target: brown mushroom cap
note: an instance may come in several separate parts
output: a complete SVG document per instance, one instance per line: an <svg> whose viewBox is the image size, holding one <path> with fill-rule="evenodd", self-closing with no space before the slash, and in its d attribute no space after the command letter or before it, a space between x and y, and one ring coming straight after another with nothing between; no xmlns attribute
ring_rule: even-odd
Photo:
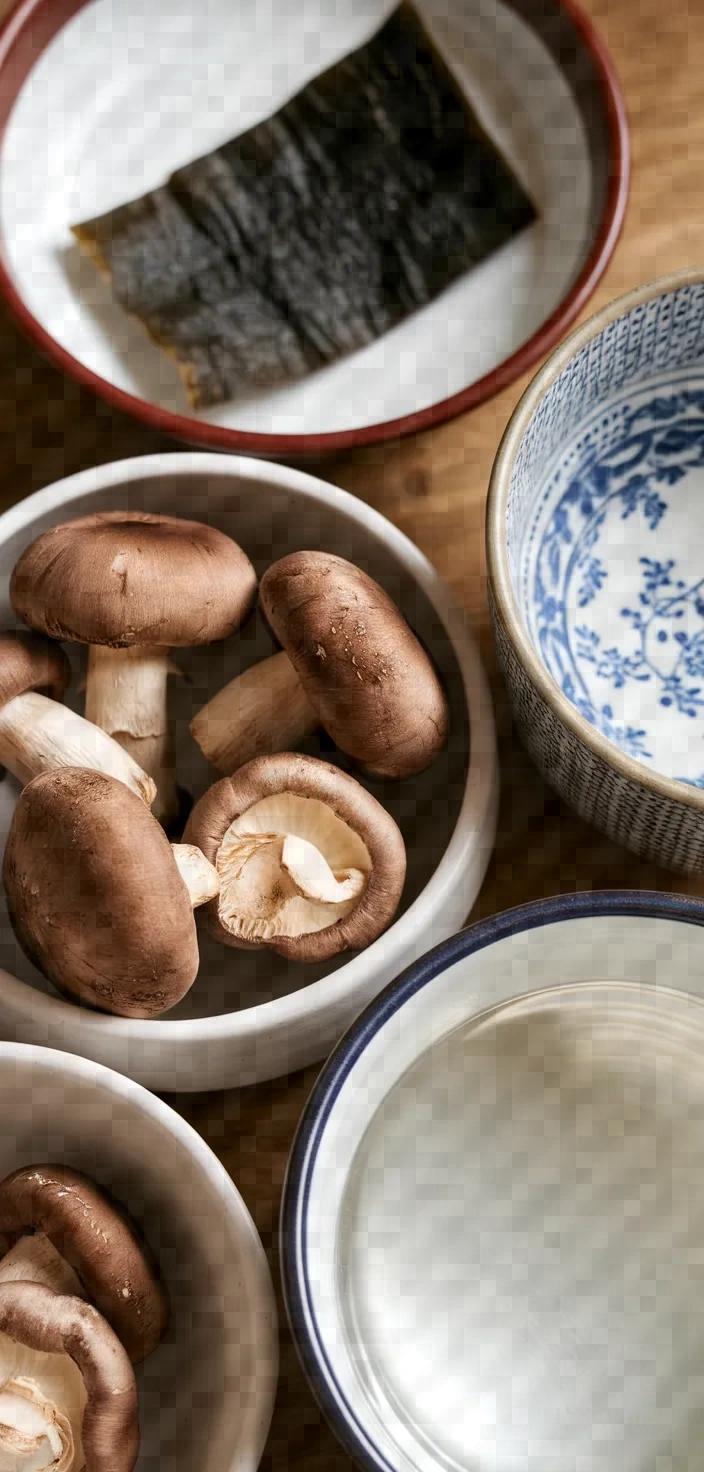
<svg viewBox="0 0 704 1472"><path fill-rule="evenodd" d="M77 1365L83 1378L87 1396L82 1425L82 1438L87 1472L133 1472L139 1450L138 1399L134 1373L129 1359L117 1336L94 1307L75 1297L58 1294L44 1285L28 1282L0 1283L0 1330L16 1342L36 1351L68 1355Z"/></svg>
<svg viewBox="0 0 704 1472"><path fill-rule="evenodd" d="M243 550L221 531L201 523L147 513L118 511L94 514L58 525L42 534L21 556L11 578L10 595L14 610L27 624L53 637L81 643L114 646L190 646L226 638L238 627L256 597L256 574Z"/></svg>
<svg viewBox="0 0 704 1472"><path fill-rule="evenodd" d="M285 753L256 758L209 789L192 810L184 834L184 841L196 844L216 868L219 849L231 824L260 800L285 793L316 799L325 804L364 841L372 862L366 889L352 912L325 929L295 937L278 937L264 941L243 942L222 924L217 896L206 906L211 932L224 944L245 948L266 946L289 959L308 962L325 960L344 950L366 948L390 922L397 909L405 880L406 858L404 840L393 818L372 795L350 776L323 761L297 753Z"/></svg>
<svg viewBox="0 0 704 1472"><path fill-rule="evenodd" d="M427 655L390 596L363 571L340 557L320 552L297 552L273 564L263 576L260 587L261 604L272 629L286 651L321 722L339 748L377 776L396 778L414 775L427 767L446 741L449 711L439 679Z"/></svg>
<svg viewBox="0 0 704 1472"><path fill-rule="evenodd" d="M152 1354L164 1334L168 1320L168 1306L165 1292L148 1260L136 1234L123 1211L115 1206L94 1183L66 1166L44 1165L20 1168L0 1183L0 1232L12 1238L30 1230L40 1230L76 1272L89 1296L117 1335L134 1364Z"/></svg>
<svg viewBox="0 0 704 1472"><path fill-rule="evenodd" d="M70 681L70 666L67 658L60 646L43 637L29 633L8 631L0 634L0 707L19 696L30 691L46 691L51 698L60 701Z"/></svg>
<svg viewBox="0 0 704 1472"><path fill-rule="evenodd" d="M90 769L67 767L46 772L27 784L18 798L5 850L3 876L10 916L18 940L28 956L59 990L100 1010L132 1017L154 1017L169 1009L188 991L198 971L199 955L191 902L165 833L146 806L124 783Z"/></svg>

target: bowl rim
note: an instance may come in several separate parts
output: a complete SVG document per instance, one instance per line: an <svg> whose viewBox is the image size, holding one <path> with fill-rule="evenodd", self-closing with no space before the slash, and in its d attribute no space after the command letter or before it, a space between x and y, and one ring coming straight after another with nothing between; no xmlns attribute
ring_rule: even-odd
<svg viewBox="0 0 704 1472"><path fill-rule="evenodd" d="M237 1301L244 1305L257 1363L257 1404L247 1406L241 1419L245 1429L245 1448L253 1469L257 1466L264 1447L273 1412L279 1365L278 1314L271 1273L262 1242L251 1214L235 1183L205 1139L170 1105L139 1083L105 1065L75 1054L37 1044L0 1040L0 1064L15 1062L26 1063L39 1070L59 1071L116 1095L158 1124L185 1149L222 1200L227 1221L234 1226L242 1252L244 1290ZM233 1461L230 1472L237 1472Z"/></svg>
<svg viewBox="0 0 704 1472"><path fill-rule="evenodd" d="M691 267L674 272L638 286L612 300L569 335L550 356L521 396L501 439L491 472L486 511L486 550L489 587L502 627L524 671L558 720L590 750L620 775L661 797L698 812L704 812L704 791L661 773L630 756L590 724L568 700L539 657L525 626L511 580L508 558L506 526L511 477L520 445L542 398L571 360L611 323L653 299L704 282L704 268Z"/></svg>
<svg viewBox="0 0 704 1472"><path fill-rule="evenodd" d="M347 1079L369 1043L387 1022L409 999L458 962L512 936L576 919L617 916L667 919L704 928L704 900L699 897L644 890L582 891L530 901L478 921L436 946L381 992L353 1023L325 1063L304 1106L289 1154L280 1210L279 1252L284 1304L296 1350L310 1388L320 1408L347 1454L366 1472L396 1472L385 1453L376 1448L341 1387L319 1330L312 1302L302 1232L307 1219L312 1178L319 1149L331 1111Z"/></svg>
<svg viewBox="0 0 704 1472"><path fill-rule="evenodd" d="M175 451L112 461L62 479L31 495L0 515L0 544L21 532L41 517L64 509L68 519L73 501L111 486L118 495L134 482L176 474L272 482L340 512L377 538L422 590L440 620L459 669L470 731L469 754L462 800L452 834L440 860L417 897L365 951L355 952L336 972L253 1007L192 1018L131 1019L83 1009L57 995L43 992L0 967L0 980L5 998L24 1017L47 1024L74 1021L74 1035L87 1047L93 1038L107 1037L118 1044L187 1042L203 1043L279 1030L291 1021L291 1013L316 1015L355 995L361 981L368 976L374 947L407 946L415 935L419 950L437 902L479 856L479 887L493 849L498 809L499 771L492 695L476 642L466 618L444 580L417 546L383 515L349 493L304 471L269 461L200 451Z"/></svg>
<svg viewBox="0 0 704 1472"><path fill-rule="evenodd" d="M556 11L569 18L595 69L608 136L608 182L602 216L588 252L575 281L549 316L531 336L494 369L455 394L400 417L347 430L298 434L274 434L231 429L159 407L141 396L116 387L62 347L31 312L15 282L0 237L0 293L22 331L54 366L108 404L157 430L205 448L265 455L308 455L350 449L405 437L445 422L486 402L527 372L563 336L590 299L613 254L623 226L630 189L630 140L624 95L607 48L592 21L575 0L552 0ZM0 29L0 142L11 111L30 70L51 39L90 0L18 0Z"/></svg>

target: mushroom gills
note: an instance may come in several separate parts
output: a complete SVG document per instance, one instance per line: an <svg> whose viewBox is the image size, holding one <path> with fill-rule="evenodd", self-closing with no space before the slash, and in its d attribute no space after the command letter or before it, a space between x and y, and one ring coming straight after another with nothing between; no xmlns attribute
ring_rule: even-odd
<svg viewBox="0 0 704 1472"><path fill-rule="evenodd" d="M31 1349L19 1344L5 1333L0 1333L0 1472L78 1472L85 1466L81 1430L87 1396L82 1373L69 1355Z"/></svg>
<svg viewBox="0 0 704 1472"><path fill-rule="evenodd" d="M68 1355L33 1350L19 1344L5 1333L0 1332L0 1472L78 1472L83 1466L81 1428L86 1399L85 1385L80 1371ZM37 1282L57 1292L84 1297L84 1291L74 1271L42 1232L22 1236L0 1262L0 1282Z"/></svg>
<svg viewBox="0 0 704 1472"><path fill-rule="evenodd" d="M220 878L219 920L233 934L245 940L264 941L278 937L295 937L324 930L350 914L363 896L371 870L371 856L361 837L323 801L285 792L258 801L230 825L219 848L215 865Z"/></svg>
<svg viewBox="0 0 704 1472"><path fill-rule="evenodd" d="M251 667L226 685L198 712L189 729L204 755L219 770L228 776L258 755L295 750L318 728L319 721L286 652L280 652Z"/></svg>
<svg viewBox="0 0 704 1472"><path fill-rule="evenodd" d="M80 1280L72 1267L42 1231L22 1235L0 1262L0 1282L36 1282L58 1293L85 1298L86 1294Z"/></svg>

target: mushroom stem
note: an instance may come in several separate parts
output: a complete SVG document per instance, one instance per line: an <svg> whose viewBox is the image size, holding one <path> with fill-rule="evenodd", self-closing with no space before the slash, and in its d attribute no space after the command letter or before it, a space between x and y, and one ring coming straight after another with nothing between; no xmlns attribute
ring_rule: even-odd
<svg viewBox="0 0 704 1472"><path fill-rule="evenodd" d="M229 775L256 756L296 749L318 728L319 721L286 652L280 652L248 669L225 686L199 711L190 726L191 733L206 758L223 774Z"/></svg>
<svg viewBox="0 0 704 1472"><path fill-rule="evenodd" d="M0 1262L0 1282L36 1282L56 1292L85 1298L85 1292L75 1271L42 1231L31 1234L23 1234Z"/></svg>
<svg viewBox="0 0 704 1472"><path fill-rule="evenodd" d="M0 761L23 785L42 773L61 766L90 768L121 780L150 807L157 791L154 782L121 745L100 728L63 705L31 690L7 702L0 710Z"/></svg>
<svg viewBox="0 0 704 1472"><path fill-rule="evenodd" d="M194 909L208 902L217 896L220 890L220 878L215 868L197 846L188 844L172 844L172 852L180 874L188 890L191 903Z"/></svg>
<svg viewBox="0 0 704 1472"><path fill-rule="evenodd" d="M174 760L167 711L167 680L172 669L168 649L156 646L136 646L116 648L90 645L86 685L86 717L111 735L155 781L157 791L152 810L161 823L166 823L178 814L178 799L174 775Z"/></svg>
<svg viewBox="0 0 704 1472"><path fill-rule="evenodd" d="M288 874L300 894L311 900L326 904L338 904L357 899L366 887L367 879L361 870L352 867L334 873L320 850L312 843L294 834L287 834L283 842L281 858L282 867Z"/></svg>

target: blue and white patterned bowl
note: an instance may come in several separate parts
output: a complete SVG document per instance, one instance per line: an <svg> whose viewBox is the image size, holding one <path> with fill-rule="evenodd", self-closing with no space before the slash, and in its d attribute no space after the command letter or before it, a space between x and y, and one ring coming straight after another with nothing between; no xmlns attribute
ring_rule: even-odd
<svg viewBox="0 0 704 1472"><path fill-rule="evenodd" d="M613 303L578 330L549 359L520 402L507 429L494 466L488 506L487 533L491 603L497 646L521 736L546 777L583 817L640 854L688 873L704 868L704 271L689 271L643 287Z"/></svg>

